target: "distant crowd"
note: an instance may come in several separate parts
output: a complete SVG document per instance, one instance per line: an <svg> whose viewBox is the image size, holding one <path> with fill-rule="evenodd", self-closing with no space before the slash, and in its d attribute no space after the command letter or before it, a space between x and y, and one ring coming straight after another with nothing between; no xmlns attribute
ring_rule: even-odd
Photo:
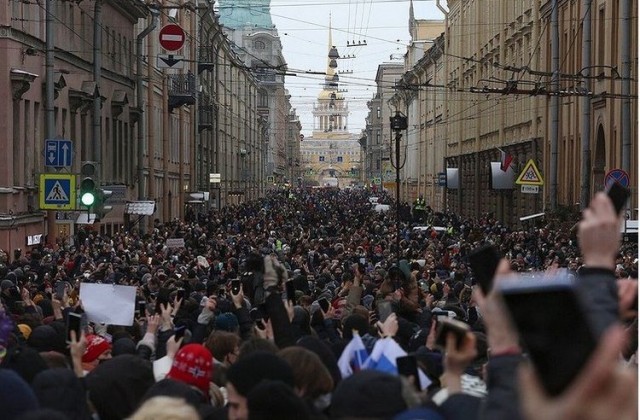
<svg viewBox="0 0 640 420"><path fill-rule="evenodd" d="M17 249L0 251L0 418L13 419L522 419L569 419L637 418L637 375L635 366L637 346L637 241L621 242L618 218L604 193L596 195L574 231L557 230L541 221L525 226L506 226L491 215L473 219L426 208L418 217L403 203L398 227L394 200L384 192L361 189L282 190L264 199L159 224L144 236L134 229L107 236L80 229L72 243L40 246L24 253ZM549 395L527 362L528 353L500 299L500 276L526 276L534 273L566 276L579 285L598 346L582 373L560 395ZM136 286L135 315L130 325L106 325L89 321L79 294L84 283ZM491 243L503 258L496 275L494 292L482 293L469 263L471 251ZM452 335L437 343L440 317L462 322L469 330L456 341ZM416 360L416 375L406 375L396 356ZM391 204L389 211L375 211L374 194L378 203ZM184 239L184 246L168 247L167 239ZM76 318L80 323L79 334L70 331Z"/></svg>

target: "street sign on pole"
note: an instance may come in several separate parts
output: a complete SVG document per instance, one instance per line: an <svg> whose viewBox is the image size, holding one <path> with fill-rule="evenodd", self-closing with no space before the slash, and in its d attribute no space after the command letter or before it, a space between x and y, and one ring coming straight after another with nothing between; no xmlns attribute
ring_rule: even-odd
<svg viewBox="0 0 640 420"><path fill-rule="evenodd" d="M533 159L530 159L525 166L523 170L515 182L516 184L521 185L526 185L543 186L544 184L542 177Z"/></svg>
<svg viewBox="0 0 640 420"><path fill-rule="evenodd" d="M52 210L75 210L76 200L76 176L71 174L40 174L39 200L41 209Z"/></svg>
<svg viewBox="0 0 640 420"><path fill-rule="evenodd" d="M159 39L160 44L165 50L170 51L175 51L180 49L183 47L185 40L185 34L183 30L179 25L175 24L167 24L160 30Z"/></svg>
<svg viewBox="0 0 640 420"><path fill-rule="evenodd" d="M605 187L608 188L615 182L618 182L622 187L628 188L630 183L628 173L621 169L611 169L605 176Z"/></svg>
<svg viewBox="0 0 640 420"><path fill-rule="evenodd" d="M54 167L58 168L63 167L72 166L73 160L73 144L71 140L57 139L45 139L45 166Z"/></svg>
<svg viewBox="0 0 640 420"><path fill-rule="evenodd" d="M184 66L183 55L161 55L163 54L157 56L157 68L161 68L182 69Z"/></svg>

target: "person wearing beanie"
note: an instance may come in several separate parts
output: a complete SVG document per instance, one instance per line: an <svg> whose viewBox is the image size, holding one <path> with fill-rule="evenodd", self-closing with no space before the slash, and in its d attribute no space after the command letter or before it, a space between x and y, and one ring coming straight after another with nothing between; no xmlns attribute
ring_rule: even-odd
<svg viewBox="0 0 640 420"><path fill-rule="evenodd" d="M239 323L238 319L236 315L230 312L225 312L215 317L215 330L229 332L234 333L238 333L239 329Z"/></svg>
<svg viewBox="0 0 640 420"><path fill-rule="evenodd" d="M294 384L294 377L293 372L290 366L286 361L274 354L266 352L258 351L241 359L231 366L227 374L228 410L228 420L249 420L249 410L247 397L254 388L264 380L280 381L293 388Z"/></svg>
<svg viewBox="0 0 640 420"><path fill-rule="evenodd" d="M102 362L112 358L112 345L104 338L98 335L90 334L86 336L86 349L82 357L82 367L85 373L91 372L94 369Z"/></svg>
<svg viewBox="0 0 640 420"><path fill-rule="evenodd" d="M90 412L86 400L85 391L81 379L77 377L72 370L64 368L56 368L43 371L36 376L32 384L32 388L42 407L52 409L65 414L67 419L74 420L85 420L90 418Z"/></svg>
<svg viewBox="0 0 640 420"><path fill-rule="evenodd" d="M15 372L9 369L0 369L0 397L0 402L1 418L8 420L19 419L25 413L38 409L39 405L38 401L34 393L28 384Z"/></svg>
<svg viewBox="0 0 640 420"><path fill-rule="evenodd" d="M404 393L402 381L400 377L373 370L362 370L340 382L333 393L331 408L331 419L385 419L390 418L410 408L404 398Z"/></svg>
<svg viewBox="0 0 640 420"><path fill-rule="evenodd" d="M87 375L84 381L90 401L100 420L121 420L130 416L140 404L144 396L155 381L151 363L138 356L125 354L115 357L100 364Z"/></svg>
<svg viewBox="0 0 640 420"><path fill-rule="evenodd" d="M213 369L213 357L208 349L204 346L200 344L188 344L183 347L177 352L167 377L187 384L199 390L208 400L210 384L210 380Z"/></svg>
<svg viewBox="0 0 640 420"><path fill-rule="evenodd" d="M260 383L251 391L247 397L249 416L249 420L304 420L309 419L310 415L308 410L303 400L294 391L292 387L280 381L266 380Z"/></svg>

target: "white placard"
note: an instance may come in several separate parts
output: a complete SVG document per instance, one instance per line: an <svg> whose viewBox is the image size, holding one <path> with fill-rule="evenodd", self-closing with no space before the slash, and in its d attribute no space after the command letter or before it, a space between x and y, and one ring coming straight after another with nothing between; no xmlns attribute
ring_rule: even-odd
<svg viewBox="0 0 640 420"><path fill-rule="evenodd" d="M183 248L185 247L185 243L184 238L168 238L170 239L166 239L166 243L167 247L172 248Z"/></svg>
<svg viewBox="0 0 640 420"><path fill-rule="evenodd" d="M108 325L133 326L135 306L136 287L107 284L82 283L80 289L80 297L82 304L87 316L88 321L98 323L103 323Z"/></svg>

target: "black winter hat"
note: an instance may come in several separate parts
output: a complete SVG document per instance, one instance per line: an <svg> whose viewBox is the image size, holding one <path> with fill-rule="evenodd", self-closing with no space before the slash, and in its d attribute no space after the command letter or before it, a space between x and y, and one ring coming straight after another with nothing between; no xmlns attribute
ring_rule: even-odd
<svg viewBox="0 0 640 420"><path fill-rule="evenodd" d="M305 420L309 418L309 412L303 400L295 394L292 388L288 385L280 381L267 380L260 383L250 392L247 398L249 413L249 420Z"/></svg>
<svg viewBox="0 0 640 420"><path fill-rule="evenodd" d="M373 370L362 370L345 379L338 385L333 394L331 409L331 418L390 418L408 408L403 396L401 379L396 376Z"/></svg>
<svg viewBox="0 0 640 420"><path fill-rule="evenodd" d="M91 417L86 401L85 391L81 381L72 370L64 368L56 368L44 371L37 375L32 385L34 392L40 403L41 407L51 409L65 414L67 419L74 420L85 420Z"/></svg>
<svg viewBox="0 0 640 420"><path fill-rule="evenodd" d="M118 420L126 418L131 415L138 406L146 392L155 382L151 363L137 356L131 355L121 355L100 364L85 377L85 383L89 393L89 397L101 420Z"/></svg>
<svg viewBox="0 0 640 420"><path fill-rule="evenodd" d="M232 365L227 374L228 381L230 382L239 394L246 397L258 384L264 380L274 380L281 381L290 386L294 386L293 371L289 364L281 358L271 353L259 351L247 356Z"/></svg>

